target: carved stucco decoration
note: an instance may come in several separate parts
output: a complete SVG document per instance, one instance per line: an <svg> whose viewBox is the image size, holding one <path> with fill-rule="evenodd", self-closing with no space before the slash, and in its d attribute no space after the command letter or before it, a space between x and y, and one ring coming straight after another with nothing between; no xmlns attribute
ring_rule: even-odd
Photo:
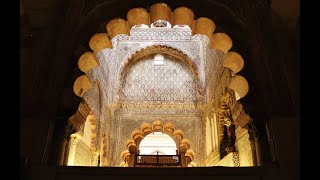
<svg viewBox="0 0 320 180"><path fill-rule="evenodd" d="M206 101L205 94L205 90L208 83L208 78L206 75L221 70L224 56L223 52L209 48L209 38L200 34L192 36L192 32L190 28L184 26L182 27L178 26L173 28L159 27L148 28L136 27L136 26L130 29L130 36L122 34L115 36L112 40L113 49L106 48L97 53L97 59L101 65L97 68L91 70L97 73L91 73L93 79L99 79L102 88L101 90L106 93L106 102L110 105L117 102L120 98L119 91L123 77L123 73L127 67L131 62L149 54L160 52L171 55L182 61L185 61L194 74L196 79L197 87L203 97L199 99L204 102ZM210 83L215 83L217 78L218 77L210 77ZM211 67L213 69L208 69L207 67Z"/></svg>
<svg viewBox="0 0 320 180"><path fill-rule="evenodd" d="M203 143L204 145L203 137L201 131L202 128L198 117L187 116L181 117L172 116L168 116L165 118L162 116L155 116L151 115L145 116L140 116L142 115L137 116L126 114L125 115L117 116L117 120L118 126L115 131L117 138L114 140L116 141L115 146L113 149L113 154L120 154L123 150L126 144L126 140L132 138L131 135L134 130L140 127L140 125L144 123L148 123L152 124L155 120L159 120L163 122L163 124L169 123L173 123L176 129L181 129L184 133L184 139L188 139L192 146L193 151L196 153L196 157L193 161L200 165L204 165L204 148ZM122 161L113 155L111 161L117 162L114 164L118 164Z"/></svg>
<svg viewBox="0 0 320 180"><path fill-rule="evenodd" d="M121 99L125 101L145 101L160 102L164 101L177 102L190 102L197 100L195 89L195 81L192 74L189 70L184 64L174 60L165 56L163 60L163 65L154 65L153 55L137 62L132 65L132 67L127 70L122 81L122 90L119 94Z"/></svg>
<svg viewBox="0 0 320 180"><path fill-rule="evenodd" d="M204 165L205 117L219 116L218 126L223 124L222 117L230 114L229 110L222 109L233 104L234 97L225 96L225 89L229 84L230 78L235 75L230 73L231 66L222 67L225 56L232 46L232 39L225 33L214 33L215 25L213 21L204 17L195 20L193 15L187 19L184 12L180 17L175 15L176 10L171 13L170 7L165 7L170 11L153 11L151 7L150 13L143 11L146 19L143 23L132 23L128 15L128 22L124 19L118 19L121 23L107 23L108 34L100 33L93 36L89 43L97 62L92 65L88 62L79 60L79 68L85 72L92 85L85 93L79 93L82 88L86 88L87 84L81 83L79 88L75 88L76 92L88 104L96 118L95 131L91 134L96 137L94 141L96 147L104 146L104 152L117 152L121 143L127 135L126 131L136 127L138 123L142 121L149 122L155 119L170 120L183 129L190 138L190 142L194 145L196 154L201 154L196 159L199 165ZM151 77L161 75L151 68L152 57L156 54L163 54L168 65L159 70L169 72L168 76L161 76L162 80L153 81ZM104 161L104 165L114 165L116 160L111 154L102 153L105 159L111 160L108 162ZM71 124L67 129L68 135L76 130ZM181 20L181 25L177 25L173 20ZM103 141L109 141L108 151ZM170 72L174 70L179 70L178 74ZM209 20L214 27L207 25ZM158 18L153 19L154 15L160 15ZM153 20L149 23L149 16ZM192 23L194 24L192 30L190 28ZM109 28L113 24L115 29ZM103 132L108 135L102 136ZM140 71L134 74L133 71Z"/></svg>
<svg viewBox="0 0 320 180"><path fill-rule="evenodd" d="M115 113L120 114L128 114L126 113L133 114L160 114L175 115L179 115L184 116L188 114L200 114L201 112L197 107L196 103L191 102L187 103L173 102L123 102L125 103L121 104L120 108L115 111Z"/></svg>
<svg viewBox="0 0 320 180"><path fill-rule="evenodd" d="M195 158L195 154L193 150L191 148L191 142L186 138L185 137L185 132L179 129L175 131L175 127L174 123L169 121L170 122L165 123L160 120L156 120L151 123L153 124L144 122L140 128L141 129L136 129L132 131L131 136L131 138L126 141L122 146L129 150L127 150L121 151L120 158L121 156L124 161L127 161L127 159L123 157L129 152L133 155L137 152L132 151L133 148L136 151L139 149L139 145L143 138L147 136L149 133L145 135L142 134L144 127L149 127L153 126L152 130L150 130L150 134L151 133L156 131L165 133L171 137L175 142L177 146L178 154L184 154L189 157L192 162ZM170 127L171 131L166 131L164 127L167 127L165 126ZM133 163L129 163L128 162L129 166L133 166ZM183 135L181 137L180 131ZM186 167L186 164L182 165ZM184 162L183 160L180 162ZM176 134L174 133L177 132Z"/></svg>
<svg viewBox="0 0 320 180"><path fill-rule="evenodd" d="M133 27L130 32L130 36L121 34L116 36L112 39L113 49L106 48L96 54L98 63L101 65L89 70L86 74L95 85L83 97L90 107L94 107L93 112L99 119L100 123L106 127L106 133L110 135L110 147L109 151L113 152L117 152L121 150L120 146L121 142L125 137L119 136L122 128L128 127L133 128L136 124L132 118L144 119L151 122L156 117L162 118L170 116L175 116L175 122L186 129L187 134L190 134L190 141L194 143L195 152L201 155L194 160L200 165L204 165L204 157L202 157L203 145L204 144L202 136L203 130L200 119L204 106L207 102L207 88L210 88L210 93L214 93L215 89L219 87L220 80L223 69L223 61L225 54L221 51L213 49L209 49L209 38L200 34L192 36L190 28L182 27L169 28L163 27L145 28ZM135 63L143 63L148 57L157 53L163 54L169 63L173 63L175 67L183 67L184 72L188 72L188 81L192 79L191 95L188 101L141 101L130 101L123 96L123 85L126 78L126 74ZM115 165L118 160L110 155L108 155L110 165ZM129 123L132 120L132 126L127 124L124 126L123 122ZM127 115L131 115L127 121L123 121ZM189 117L193 117L191 122L186 121ZM191 126L195 127L194 130L187 128Z"/></svg>

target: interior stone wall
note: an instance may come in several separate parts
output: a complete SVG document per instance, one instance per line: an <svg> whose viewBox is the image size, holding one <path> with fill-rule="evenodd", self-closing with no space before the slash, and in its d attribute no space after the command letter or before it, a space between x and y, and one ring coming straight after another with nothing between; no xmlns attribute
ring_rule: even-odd
<svg viewBox="0 0 320 180"><path fill-rule="evenodd" d="M205 129L206 134L205 132L206 146L206 155L207 157L212 153L213 149L213 143L212 145L213 140L212 133L211 129L212 129L210 125L209 118L206 118Z"/></svg>
<svg viewBox="0 0 320 180"><path fill-rule="evenodd" d="M111 160L111 164L117 166L123 161L120 157L120 153L125 149L125 144L126 140L131 139L131 135L132 131L136 129L140 129L140 125L143 123L151 123L155 120L161 120L164 124L170 122L174 124L176 129L182 130L185 134L184 139L188 139L191 144L190 150L191 148L195 152L196 156L193 162L200 166L204 164L204 156L205 152L204 145L205 142L203 138L202 131L201 118L195 115L184 116L170 115L139 115L129 114L131 115L125 114L117 114L116 117L117 124L117 128L114 129L115 137L117 137L112 146L114 146L113 150L114 154Z"/></svg>
<svg viewBox="0 0 320 180"><path fill-rule="evenodd" d="M197 108L196 82L195 77L190 68L180 61L170 56L164 55L164 62L163 66L154 66L153 60L153 56L147 56L130 65L123 75L122 90L120 96L122 101L120 106L115 108L113 112L114 123L111 132L112 136L110 140L110 147L109 151L114 153L110 158L110 166L119 166L122 161L119 154L126 149L125 144L127 140L132 138L131 133L136 129L140 129L141 123L151 123L155 120L161 120L164 124L170 122L174 124L176 129L182 130L185 134L184 138L189 140L191 144L191 149L195 152L196 156L193 162L198 165L204 165L205 147L205 140L204 131L202 123L201 111Z"/></svg>
<svg viewBox="0 0 320 180"><path fill-rule="evenodd" d="M237 152L234 152L230 153L227 155L216 164L215 166L233 167L238 167L239 165L239 156Z"/></svg>
<svg viewBox="0 0 320 180"><path fill-rule="evenodd" d="M83 130L83 134L81 139L83 142L84 143L88 146L92 145L91 144L91 125L89 120L86 120L84 124Z"/></svg>
<svg viewBox="0 0 320 180"><path fill-rule="evenodd" d="M235 145L237 150L239 154L239 158L240 166L253 166L253 156L252 154L253 152L250 144L248 130L244 129L240 127L238 127L239 130L240 128L242 132L240 132L237 138Z"/></svg>
<svg viewBox="0 0 320 180"><path fill-rule="evenodd" d="M236 132L237 139L235 145L237 152L229 154L222 159L220 160L218 151L213 152L213 153L206 157L206 166L232 166L230 167L239 166L243 167L246 166L254 166L253 155L253 150L250 144L248 130L240 127L237 127Z"/></svg>
<svg viewBox="0 0 320 180"><path fill-rule="evenodd" d="M79 140L76 145L75 152L74 162L74 166L91 166L91 161L92 161L90 149L82 140Z"/></svg>
<svg viewBox="0 0 320 180"><path fill-rule="evenodd" d="M127 71L124 78L123 85L123 89L121 95L121 99L124 99L126 101L170 101L196 101L195 81L194 76L189 68L185 64L171 58L164 56L163 65L155 65L154 63L153 56L149 56L140 60L132 65Z"/></svg>
<svg viewBox="0 0 320 180"><path fill-rule="evenodd" d="M206 158L206 166L215 166L220 160L220 155L218 151L217 150L215 151L208 156Z"/></svg>

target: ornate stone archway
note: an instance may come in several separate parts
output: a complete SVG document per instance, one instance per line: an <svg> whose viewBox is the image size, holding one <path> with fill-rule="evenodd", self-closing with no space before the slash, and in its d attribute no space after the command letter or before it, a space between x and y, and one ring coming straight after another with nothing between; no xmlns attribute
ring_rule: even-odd
<svg viewBox="0 0 320 180"><path fill-rule="evenodd" d="M139 145L143 138L147 136L148 134L156 132L162 132L168 135L173 138L176 144L177 148L177 155L180 156L181 164L182 167L186 167L193 161L195 157L195 153L191 148L191 144L189 140L185 138L185 134L181 129L176 129L174 124L170 122L164 123L160 120L156 120L151 123L142 123L139 129L133 130L131 134L131 138L125 142L125 147L126 149L121 152L120 156L124 162L119 163L123 167L133 167L135 162L136 155L138 155L139 149Z"/></svg>
<svg viewBox="0 0 320 180"><path fill-rule="evenodd" d="M248 82L241 76L237 74L244 66L244 61L238 53L230 50L233 44L231 38L225 33L214 33L216 25L211 19L204 17L194 19L193 11L185 7L180 7L171 12L171 8L163 3L157 3L152 6L149 14L145 9L135 8L128 12L128 20L122 19L114 19L106 25L107 33L94 34L88 43L93 52L86 52L79 58L78 67L86 74L79 77L74 84L74 93L84 99L93 107L99 107L94 109L99 116L99 133L97 140L100 147L100 154L103 159L101 165L118 166L122 160L108 152L120 154L123 142L130 137L131 128L143 122L151 123L155 118L163 122L169 121L182 128L185 134L188 134L188 140L193 146L193 152L189 151L190 157L196 155L197 159L193 159L193 166L197 164L203 166L208 165L205 150L207 145L205 135L206 117L212 116L212 110L216 109L220 118L219 124L214 127L222 127L222 119L231 115L219 111L225 108L221 100L226 92L232 91L235 95L228 98L234 103L244 97L248 92ZM138 69L137 64L151 62L151 56L160 54L169 60L168 62L178 62L174 68L183 69L178 76L182 77L184 72L188 72L190 76L186 76L191 85L190 92L195 94L194 98L184 99L167 98L161 99L161 92L150 88L141 88L142 82L133 82L134 89L133 98L127 98L125 93L129 86L130 71L138 70L142 72L143 68ZM166 78L163 72L160 77L168 81L167 95L171 96L175 94L175 90L183 90L183 88L171 87L174 83ZM145 90L152 98L140 98L140 94ZM151 71L146 79L155 77L159 75ZM154 81L153 84L161 87L157 90L162 88L161 81ZM128 147L134 148L135 141L130 141ZM99 83L98 91L93 82ZM134 134L135 138L140 137L139 133ZM180 82L177 77L174 82ZM133 75L143 76L144 74L137 74ZM211 156L217 155L214 151ZM216 130L221 132L221 128Z"/></svg>

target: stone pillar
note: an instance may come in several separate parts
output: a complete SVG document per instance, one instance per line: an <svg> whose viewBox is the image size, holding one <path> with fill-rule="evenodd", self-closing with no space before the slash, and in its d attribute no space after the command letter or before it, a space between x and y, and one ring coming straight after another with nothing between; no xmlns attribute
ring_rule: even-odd
<svg viewBox="0 0 320 180"><path fill-rule="evenodd" d="M182 138L180 137L182 136L174 136L174 139L176 144L177 150L177 154L180 154L180 143Z"/></svg>
<svg viewBox="0 0 320 180"><path fill-rule="evenodd" d="M75 152L77 145L77 144L80 139L78 135L77 134L73 134L70 136L70 140L68 144L69 144L69 149L67 165L69 166L73 166L74 164Z"/></svg>
<svg viewBox="0 0 320 180"><path fill-rule="evenodd" d="M66 147L67 141L66 134L65 129L64 131L66 125L63 122L64 119L57 119L55 125L56 132L55 133L56 137L54 140L53 146L52 149L52 160L53 164L60 166L63 166L64 164L65 149Z"/></svg>
<svg viewBox="0 0 320 180"><path fill-rule="evenodd" d="M100 165L98 166L104 166L102 167L107 166L107 157L106 159L107 155L106 151L103 150L100 156Z"/></svg>
<svg viewBox="0 0 320 180"><path fill-rule="evenodd" d="M136 154L138 154L138 149L136 145L137 144L133 144L129 146L129 151L130 155L128 156L126 156L126 160L128 165L128 167L134 167L135 159Z"/></svg>
<svg viewBox="0 0 320 180"><path fill-rule="evenodd" d="M136 154L132 154L131 153L130 158L128 162L128 166L130 167L134 167L135 164L135 160Z"/></svg>
<svg viewBox="0 0 320 180"><path fill-rule="evenodd" d="M178 150L177 154L181 154L183 152L180 152L180 145L182 138L183 140L184 133L180 130L175 130L173 133L175 144L176 142L177 152Z"/></svg>
<svg viewBox="0 0 320 180"><path fill-rule="evenodd" d="M71 123L69 123L66 127L63 136L61 137L60 148L59 156L58 160L58 164L62 166L66 166L68 165L68 161L70 146L70 138L71 134L75 133L76 131L74 127L73 127Z"/></svg>
<svg viewBox="0 0 320 180"><path fill-rule="evenodd" d="M260 142L258 138L256 138L255 141L255 149L257 165L260 166L262 165L261 155L260 146Z"/></svg>
<svg viewBox="0 0 320 180"><path fill-rule="evenodd" d="M253 138L249 138L250 145L252 150L252 154L253 166L257 166L257 158L255 144L255 139Z"/></svg>
<svg viewBox="0 0 320 180"><path fill-rule="evenodd" d="M213 120L212 118L209 118L210 132L211 147L212 149L211 153L213 153L215 149L214 140L213 139L215 135L214 136L215 129L214 131Z"/></svg>
<svg viewBox="0 0 320 180"><path fill-rule="evenodd" d="M190 157L185 156L185 167L189 167L189 165L191 162L192 161Z"/></svg>
<svg viewBox="0 0 320 180"><path fill-rule="evenodd" d="M255 125L254 126L253 121L251 118L249 122L247 125L247 127L249 135L249 139L252 150L253 158L253 165L256 166L260 166L262 165L261 158L260 149L260 145L258 135L258 131Z"/></svg>
<svg viewBox="0 0 320 180"><path fill-rule="evenodd" d="M68 160L70 148L70 139L69 137L66 141L65 148L64 149L63 162L63 166L67 166L68 164Z"/></svg>
<svg viewBox="0 0 320 180"><path fill-rule="evenodd" d="M180 159L181 163L180 161L182 167L188 167L187 158L186 160L187 156L186 158L185 153L181 153L180 155Z"/></svg>
<svg viewBox="0 0 320 180"><path fill-rule="evenodd" d="M100 153L97 151L93 152L92 151L91 158L91 166L92 166L96 167L100 165L99 162L100 157Z"/></svg>
<svg viewBox="0 0 320 180"><path fill-rule="evenodd" d="M214 111L213 116L213 120L212 118L213 122L212 121L213 125L213 131L214 129L213 133L214 137L213 135L214 138L213 141L214 143L213 152L217 151L218 149L219 151L219 131L217 119L218 119L216 114Z"/></svg>
<svg viewBox="0 0 320 180"><path fill-rule="evenodd" d="M102 135L101 141L102 143L101 142L100 158L100 162L99 166L106 166L107 164L107 139L105 131Z"/></svg>
<svg viewBox="0 0 320 180"><path fill-rule="evenodd" d="M59 154L58 160L57 164L61 166L65 165L64 164L64 159L65 155L66 145L68 143L67 139L63 137L60 143Z"/></svg>

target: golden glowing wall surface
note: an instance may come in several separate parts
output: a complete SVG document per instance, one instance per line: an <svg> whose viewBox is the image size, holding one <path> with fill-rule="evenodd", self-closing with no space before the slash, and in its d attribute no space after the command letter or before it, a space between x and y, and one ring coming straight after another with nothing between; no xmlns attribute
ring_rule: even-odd
<svg viewBox="0 0 320 180"><path fill-rule="evenodd" d="M90 146L91 144L91 130L90 123L87 119L84 125L84 129L83 136L81 139L87 146Z"/></svg>
<svg viewBox="0 0 320 180"><path fill-rule="evenodd" d="M219 166L234 167L238 165L236 165L237 163L233 160L236 158L234 157L238 155L234 153L230 153L226 156L215 165L215 166Z"/></svg>
<svg viewBox="0 0 320 180"><path fill-rule="evenodd" d="M253 166L252 148L251 147L249 139L249 135L247 130L246 129L243 133L239 134L239 138L238 136L237 139L236 144L235 144L239 154L239 158L240 166ZM243 128L239 127L237 128L241 128L243 131Z"/></svg>
<svg viewBox="0 0 320 180"><path fill-rule="evenodd" d="M212 152L213 151L212 146L213 146L212 143L213 142L212 131L210 125L209 118L206 118L206 128L205 126L206 132L206 156L209 156Z"/></svg>
<svg viewBox="0 0 320 180"><path fill-rule="evenodd" d="M239 127L238 126L236 131L237 137L237 139L235 144L237 152L235 154L231 153L224 157L223 159L219 160L219 154L218 150L216 150L211 154L209 154L209 156L207 152L206 165L207 166L252 166L254 165L253 160L253 151L250 144L248 131L246 129ZM211 138L207 137L206 137L207 141ZM207 151L208 152L208 148Z"/></svg>
<svg viewBox="0 0 320 180"><path fill-rule="evenodd" d="M91 164L91 154L90 149L81 139L76 145L75 151L74 166L90 166Z"/></svg>

